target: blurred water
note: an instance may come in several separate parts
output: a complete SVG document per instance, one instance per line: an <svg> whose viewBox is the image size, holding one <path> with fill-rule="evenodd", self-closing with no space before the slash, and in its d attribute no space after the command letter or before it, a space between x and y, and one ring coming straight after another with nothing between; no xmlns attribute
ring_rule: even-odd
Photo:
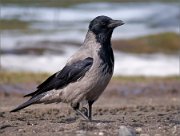
<svg viewBox="0 0 180 136"><path fill-rule="evenodd" d="M1 6L1 19L12 20L20 20L28 23L28 30L29 32L21 30L5 30L1 32L1 49L5 52L1 57L2 67L7 70L28 71L39 71L54 72L62 68L65 63L67 58L78 48L76 44L82 43L84 39L88 26L89 21L99 15L106 15L111 17L114 19L121 19L126 23L125 25L116 29L113 35L113 39L125 39L163 32L179 32L180 4L176 3L124 3L91 3L89 4L82 4L66 8L38 7L23 7L12 5ZM159 76L176 75L179 73L178 66L179 62L178 57L174 55L170 56L158 54L148 55L135 55L116 52L116 56L115 75L152 75ZM45 54L41 55L37 55L28 52L23 54L19 54L15 52L16 49L27 48L46 48ZM47 51L53 48L63 51L58 53ZM58 42L55 45L50 42ZM48 65L50 61L52 65ZM130 63L132 67L129 67ZM48 40L49 44L46 43Z"/></svg>
<svg viewBox="0 0 180 136"><path fill-rule="evenodd" d="M130 38L150 34L162 32L166 31L177 32L179 31L178 27L179 25L178 23L180 19L180 4L174 3L176 4L152 3L119 3L121 4L115 3L116 4L110 3L92 3L90 4L82 4L68 8L31 7L6 6L1 6L1 19L15 19L25 21L30 24L29 29L35 29L42 30L41 36L45 36L42 38L46 38L46 34L52 35L58 39L63 40L82 41L87 30L88 24L90 20L99 15L106 15L111 17L115 19L120 19L124 21L126 25L122 27L117 29L114 34L113 38Z"/></svg>
<svg viewBox="0 0 180 136"><path fill-rule="evenodd" d="M135 76L166 76L179 75L179 57L177 56L172 56L160 54L146 55L135 55L118 52L116 52L115 55L115 66L114 75ZM67 58L69 57L72 52L68 51L68 49L66 49L67 53L64 55L55 55L49 54L41 56L25 55L17 56L19 55L3 55L1 59L2 59L2 66L7 70L20 71L47 72L53 72L51 73L58 71L63 67L66 62ZM77 49L73 50L74 51Z"/></svg>

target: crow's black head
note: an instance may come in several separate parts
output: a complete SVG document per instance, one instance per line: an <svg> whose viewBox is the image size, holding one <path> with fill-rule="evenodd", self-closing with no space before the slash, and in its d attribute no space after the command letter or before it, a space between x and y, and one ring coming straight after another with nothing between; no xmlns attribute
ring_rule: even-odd
<svg viewBox="0 0 180 136"><path fill-rule="evenodd" d="M97 17L91 21L89 27L89 31L93 32L95 34L97 42L101 43L101 45L110 45L110 41L111 39L112 33L114 29L115 28L124 24L123 21L119 20L114 20L109 17L105 16L99 16Z"/></svg>
<svg viewBox="0 0 180 136"><path fill-rule="evenodd" d="M99 16L97 17L90 22L89 29L91 31L97 35L100 34L109 34L111 33L112 35L112 31L115 30L113 29L124 24L123 21L119 20L114 20L109 17L105 16Z"/></svg>
<svg viewBox="0 0 180 136"><path fill-rule="evenodd" d="M98 52L99 57L101 58L102 62L100 66L104 68L103 69L104 73L111 73L113 72L114 58L113 52L111 46L111 39L112 33L114 29L115 28L124 24L123 21L119 20L114 20L109 17L105 16L99 16L97 17L91 21L89 27L89 31L93 33L95 36L97 42L100 43L101 46Z"/></svg>

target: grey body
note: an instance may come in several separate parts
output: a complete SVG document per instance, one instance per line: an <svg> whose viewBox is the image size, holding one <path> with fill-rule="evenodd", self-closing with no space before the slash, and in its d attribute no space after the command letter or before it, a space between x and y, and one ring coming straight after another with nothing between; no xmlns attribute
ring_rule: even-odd
<svg viewBox="0 0 180 136"><path fill-rule="evenodd" d="M51 103L60 103L58 102L70 103L73 109L86 119L91 120L92 110L92 104L97 100L104 90L108 84L113 74L114 66L114 58L113 51L111 47L111 38L114 28L123 24L122 20L114 20L106 16L98 16L90 22L89 29L82 45L78 51L73 55L70 58L63 69L56 73L51 76L38 86L36 91L26 95L25 97L30 96L32 97L27 101L11 111L11 112L15 112L33 104L37 104L42 103L46 104ZM80 103L85 102L83 101L87 101L89 107L87 112L83 114L79 108Z"/></svg>
<svg viewBox="0 0 180 136"><path fill-rule="evenodd" d="M103 71L102 60L98 54L99 50L100 50L101 46L96 40L95 36L90 30L87 34L84 42L80 49L72 56L70 58L67 63L67 65L71 65L72 63L77 61L79 60L83 60L88 57L92 57L93 59L93 63L91 67L87 72L84 77L77 81L78 82L71 83L66 87L62 89L54 90L46 92L44 96L38 101L40 102L47 103L58 102L62 102L71 103L74 105L82 101L87 101L91 100L92 101L96 101L100 95L104 90L109 82L112 76L113 72L111 73L103 73L107 71ZM114 65L112 61L113 65L112 69L113 69Z"/></svg>

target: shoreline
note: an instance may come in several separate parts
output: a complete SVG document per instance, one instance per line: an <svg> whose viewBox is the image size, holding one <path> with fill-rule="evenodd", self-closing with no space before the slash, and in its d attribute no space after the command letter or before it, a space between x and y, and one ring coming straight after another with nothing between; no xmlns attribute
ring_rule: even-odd
<svg viewBox="0 0 180 136"><path fill-rule="evenodd" d="M180 83L179 85L180 78L179 76L161 77L153 77L133 76L134 77L128 76L116 76L111 79L111 81L106 89L106 90L104 95L119 96L121 97L126 96L147 96L149 95L154 96L158 95L175 94L180 94ZM48 78L51 74L49 73L38 73L18 72L12 72L2 71L4 72L0 72L0 78L1 76L0 83L0 91L1 95L5 96L6 94L7 96L16 95L21 96L36 90L37 85L41 83Z"/></svg>

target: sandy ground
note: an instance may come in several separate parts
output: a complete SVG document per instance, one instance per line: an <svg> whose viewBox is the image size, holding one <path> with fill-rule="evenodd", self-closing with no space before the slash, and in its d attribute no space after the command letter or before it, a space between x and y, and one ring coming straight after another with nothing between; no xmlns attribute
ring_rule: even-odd
<svg viewBox="0 0 180 136"><path fill-rule="evenodd" d="M34 105L15 113L10 113L9 111L16 106L26 100L26 98L24 98L20 95L0 95L0 135L5 136L25 135L28 136L39 135L48 136L52 135L54 136L58 135L71 136L75 135L80 136L89 135L87 136L100 135L118 135L120 126L126 126L131 128L135 130L137 135L152 136L180 136L180 94L178 88L174 90L161 93L157 93L147 94L147 93L135 95L124 95L115 93L109 93L111 89L117 85L111 83L110 87L100 98L93 106L93 121L91 122L86 121L81 117L74 112L69 105L65 104L36 105Z"/></svg>

